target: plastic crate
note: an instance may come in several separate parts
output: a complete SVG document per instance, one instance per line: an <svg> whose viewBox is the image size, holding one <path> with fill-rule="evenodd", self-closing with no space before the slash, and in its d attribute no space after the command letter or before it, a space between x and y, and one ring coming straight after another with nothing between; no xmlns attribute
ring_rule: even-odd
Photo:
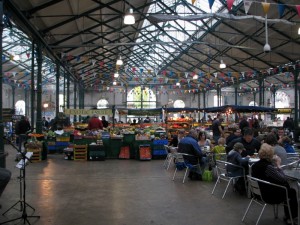
<svg viewBox="0 0 300 225"><path fill-rule="evenodd" d="M139 159L142 160L151 160L152 156L151 155L151 149L150 145L140 145L139 148Z"/></svg>
<svg viewBox="0 0 300 225"><path fill-rule="evenodd" d="M155 140L153 141L153 145L168 145L168 140L166 139L162 139L160 140Z"/></svg>
<svg viewBox="0 0 300 225"><path fill-rule="evenodd" d="M165 150L153 150L153 154L152 152L153 156L157 155L158 156L166 156L167 154Z"/></svg>
<svg viewBox="0 0 300 225"><path fill-rule="evenodd" d="M56 140L58 142L69 142L70 140L70 136L66 137L57 137Z"/></svg>
<svg viewBox="0 0 300 225"><path fill-rule="evenodd" d="M69 146L69 142L61 142L57 141L56 144L56 146L60 147L58 146L65 146L63 147Z"/></svg>
<svg viewBox="0 0 300 225"><path fill-rule="evenodd" d="M74 153L74 160L87 160L87 145L74 145L74 149L73 147L74 151L73 151Z"/></svg>

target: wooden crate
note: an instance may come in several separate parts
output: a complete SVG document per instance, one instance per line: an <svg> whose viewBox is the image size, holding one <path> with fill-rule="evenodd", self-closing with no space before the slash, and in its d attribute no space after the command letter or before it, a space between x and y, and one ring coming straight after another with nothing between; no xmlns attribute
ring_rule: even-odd
<svg viewBox="0 0 300 225"><path fill-rule="evenodd" d="M87 145L74 145L74 160L87 160Z"/></svg>
<svg viewBox="0 0 300 225"><path fill-rule="evenodd" d="M27 152L33 152L33 155L30 160L32 162L38 162L42 160L42 153L41 155L42 149L26 149Z"/></svg>

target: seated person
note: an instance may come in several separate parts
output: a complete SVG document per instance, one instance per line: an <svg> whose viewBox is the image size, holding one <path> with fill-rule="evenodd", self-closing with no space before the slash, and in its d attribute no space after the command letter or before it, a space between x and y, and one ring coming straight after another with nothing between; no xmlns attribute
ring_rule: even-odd
<svg viewBox="0 0 300 225"><path fill-rule="evenodd" d="M204 150L205 147L208 147L208 150L210 150L212 146L211 143L211 142L207 137L207 135L205 131L200 131L198 135L198 143L202 151L203 150Z"/></svg>
<svg viewBox="0 0 300 225"><path fill-rule="evenodd" d="M296 191L290 187L286 176L281 168L281 160L279 156L274 155L274 149L271 145L264 143L258 153L260 160L252 165L252 176L256 178L286 187L288 191L289 202L291 210L292 218L289 218L288 208L285 204L284 208L285 218L290 225L291 220L297 217L298 213L298 209ZM260 187L261 193L267 203L272 204L277 204L283 202L285 198L285 193L282 189L274 187L270 187L269 185L260 183Z"/></svg>
<svg viewBox="0 0 300 225"><path fill-rule="evenodd" d="M222 159L221 158L220 154L222 153L226 153L225 148L225 138L221 138L223 137L219 138L218 143L218 145L214 146L212 150L212 152L216 155L215 159L218 160Z"/></svg>
<svg viewBox="0 0 300 225"><path fill-rule="evenodd" d="M292 143L290 138L287 136L283 136L282 139L282 145L287 153L295 153L295 149L293 147L291 143Z"/></svg>
<svg viewBox="0 0 300 225"><path fill-rule="evenodd" d="M227 162L240 166L245 167L246 170L248 166L249 157L242 158L241 154L245 149L242 143L237 142L233 147L233 149L228 153L227 158ZM231 176L242 176L243 174L243 169L236 167L228 165L227 167L227 171L230 177Z"/></svg>
<svg viewBox="0 0 300 225"><path fill-rule="evenodd" d="M245 127L243 133L244 133L243 136L233 140L227 145L226 150L227 153L233 149L234 144L238 142L242 143L245 149L242 153L242 157L251 156L255 153L259 151L261 144L257 139L253 137L254 132L253 131L251 128Z"/></svg>
<svg viewBox="0 0 300 225"><path fill-rule="evenodd" d="M206 165L206 159L203 155L199 145L198 146L197 137L197 131L193 129L189 131L188 135L181 140L178 145L178 152L181 153L185 153L190 155L192 156L184 156L184 158L186 162L191 164L194 165L200 164L202 170L203 172ZM196 171L191 171L189 175L190 179L192 177L193 173L194 172L199 174L202 172L198 170Z"/></svg>
<svg viewBox="0 0 300 225"><path fill-rule="evenodd" d="M226 145L227 145L233 140L237 138L241 137L241 130L236 128L233 128L232 132L226 139Z"/></svg>
<svg viewBox="0 0 300 225"><path fill-rule="evenodd" d="M178 130L178 134L173 137L169 144L169 146L176 147L178 147L178 143L183 139L185 135L185 131L183 130Z"/></svg>
<svg viewBox="0 0 300 225"><path fill-rule="evenodd" d="M264 142L272 146L273 146L274 154L280 157L281 158L281 162L284 166L285 165L288 163L287 158L287 154L284 148L278 144L277 138L276 137L273 133L269 133L265 138L265 140Z"/></svg>

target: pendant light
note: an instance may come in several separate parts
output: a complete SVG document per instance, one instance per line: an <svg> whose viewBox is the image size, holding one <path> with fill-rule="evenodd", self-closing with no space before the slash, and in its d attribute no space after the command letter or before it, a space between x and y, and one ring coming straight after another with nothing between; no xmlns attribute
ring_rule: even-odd
<svg viewBox="0 0 300 225"><path fill-rule="evenodd" d="M124 24L128 25L132 25L135 24L135 19L133 15L133 10L131 7L125 15L124 20Z"/></svg>
<svg viewBox="0 0 300 225"><path fill-rule="evenodd" d="M120 66L124 64L123 63L121 56L120 55L118 60L117 58L116 65Z"/></svg>
<svg viewBox="0 0 300 225"><path fill-rule="evenodd" d="M226 65L222 59L220 61L220 67L219 65L220 69L225 69L226 67Z"/></svg>

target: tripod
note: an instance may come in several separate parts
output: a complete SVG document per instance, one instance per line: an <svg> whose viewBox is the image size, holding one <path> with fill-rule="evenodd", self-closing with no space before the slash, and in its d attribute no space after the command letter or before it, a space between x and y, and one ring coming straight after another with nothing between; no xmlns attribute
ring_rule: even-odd
<svg viewBox="0 0 300 225"><path fill-rule="evenodd" d="M23 220L23 224L27 224L26 223L30 225L28 218L40 218L40 216L29 216L27 213L27 207L29 207L35 211L35 209L27 203L26 202L26 163L29 161L32 154L27 153L20 148L18 150L22 157L21 161L17 164L17 166L20 170L20 178L19 176L20 182L20 200L18 201L1 215L4 215L18 204L20 203L20 211L22 211L22 215L16 218L0 223L0 225L8 223L14 221L19 220ZM19 141L22 143L22 136Z"/></svg>

